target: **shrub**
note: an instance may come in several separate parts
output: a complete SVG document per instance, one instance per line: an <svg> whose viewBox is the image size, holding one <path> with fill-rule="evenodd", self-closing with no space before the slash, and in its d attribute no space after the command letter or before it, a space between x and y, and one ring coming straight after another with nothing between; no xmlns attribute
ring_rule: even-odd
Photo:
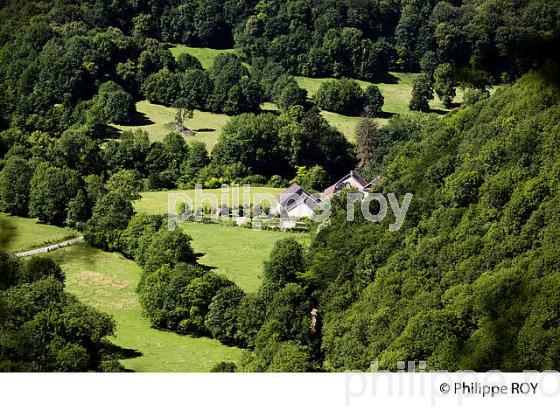
<svg viewBox="0 0 560 410"><path fill-rule="evenodd" d="M188 70L198 69L196 70L202 69L202 65L198 59L192 55L188 53L181 53L176 59L176 69L181 72L185 72Z"/></svg>
<svg viewBox="0 0 560 410"><path fill-rule="evenodd" d="M327 81L321 85L315 97L315 101L320 108L326 110L348 115L357 115L361 113L364 107L365 99L364 93L359 85L356 81L348 79Z"/></svg>
<svg viewBox="0 0 560 410"><path fill-rule="evenodd" d="M238 334L238 327L237 323L238 317L238 309L240 302L245 295L243 291L237 285L223 288L219 290L213 298L208 308L208 313L205 320L206 329L209 331L213 338L217 339L226 344L233 344L237 342Z"/></svg>
<svg viewBox="0 0 560 410"><path fill-rule="evenodd" d="M141 89L143 95L152 103L170 106L174 106L177 100L182 96L182 92L184 80L183 74L175 73L166 69L164 69L156 73L150 75L143 83Z"/></svg>
<svg viewBox="0 0 560 410"><path fill-rule="evenodd" d="M384 103L384 98L378 86L374 85L371 85L366 88L365 93L365 109L367 114L376 117L382 112L382 108Z"/></svg>
<svg viewBox="0 0 560 410"><path fill-rule="evenodd" d="M415 111L419 111L426 112L430 110L429 104L429 100L433 99L433 83L430 77L426 74L420 74L415 80L413 84L412 95L409 105L410 110Z"/></svg>

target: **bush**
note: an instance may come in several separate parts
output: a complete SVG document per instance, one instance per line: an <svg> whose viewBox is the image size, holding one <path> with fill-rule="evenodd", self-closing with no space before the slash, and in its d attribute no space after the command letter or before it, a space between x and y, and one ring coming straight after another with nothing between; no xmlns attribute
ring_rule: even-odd
<svg viewBox="0 0 560 410"><path fill-rule="evenodd" d="M190 54L186 53L181 53L176 59L176 69L181 72L185 72L188 70L202 70L202 65L198 59Z"/></svg>
<svg viewBox="0 0 560 410"><path fill-rule="evenodd" d="M430 110L429 104L429 100L433 99L433 83L430 77L426 74L420 74L415 80L413 84L412 95L409 105L410 110L415 111L419 111L426 112Z"/></svg>
<svg viewBox="0 0 560 410"><path fill-rule="evenodd" d="M295 105L305 106L307 99L307 91L301 88L296 84L290 83L283 89L276 99L276 103L281 110L286 110Z"/></svg>
<svg viewBox="0 0 560 410"><path fill-rule="evenodd" d="M256 337L259 330L265 321L266 319L266 304L264 298L258 294L247 294L241 299L237 308L237 332L236 339L241 346L250 348L254 347Z"/></svg>
<svg viewBox="0 0 560 410"><path fill-rule="evenodd" d="M269 186L276 188L284 188L289 185L289 181L283 178L279 175L272 175L269 180L267 184Z"/></svg>
<svg viewBox="0 0 560 410"><path fill-rule="evenodd" d="M0 340L0 349L2 356L0 363L0 371L26 372L97 371L102 369L102 364L107 358L103 352L108 345L107 337L114 335L115 323L109 316L82 304L73 296L65 292L61 268L49 258L33 258L28 261L14 258L4 252L0 252L0 304L2 311L0 318L0 326L2 333Z"/></svg>
<svg viewBox="0 0 560 410"><path fill-rule="evenodd" d="M384 98L378 86L374 85L371 85L366 88L365 93L365 109L367 114L376 117L382 112L382 108L384 103Z"/></svg>
<svg viewBox="0 0 560 410"><path fill-rule="evenodd" d="M196 278L202 277L204 273L201 269L190 265L182 265L172 268L166 265L150 273L146 273L141 283L139 294L141 304L146 315L150 320L153 326L173 330L179 330L181 322L189 318L189 311L190 301L188 297L187 290L190 283Z"/></svg>
<svg viewBox="0 0 560 410"><path fill-rule="evenodd" d="M181 99L183 101L183 105L188 108L196 108L202 110L206 109L211 95L213 91L213 83L210 77L206 71L201 69L188 69L182 78Z"/></svg>
<svg viewBox="0 0 560 410"><path fill-rule="evenodd" d="M445 63L437 67L434 73L434 89L436 93L441 100L443 105L447 108L451 108L453 104L453 100L456 94L454 77L455 77L453 68L451 64Z"/></svg>
<svg viewBox="0 0 560 410"><path fill-rule="evenodd" d="M184 74L176 73L164 69L156 73L150 75L144 82L141 87L142 95L152 103L170 106L174 106L178 99L183 96L182 93L184 81Z"/></svg>
<svg viewBox="0 0 560 410"><path fill-rule="evenodd" d="M93 101L93 105L86 115L91 122L123 124L124 125L129 124L133 119L136 113L135 103L133 97L120 86L112 81L103 84L99 89L98 95Z"/></svg>
<svg viewBox="0 0 560 410"><path fill-rule="evenodd" d="M296 174L295 178L290 183L296 183L305 188L309 190L316 191L322 191L326 186L328 179L327 175L324 169L321 166L317 165L310 168L304 167L296 167Z"/></svg>
<svg viewBox="0 0 560 410"><path fill-rule="evenodd" d="M206 328L214 338L226 344L235 344L238 340L238 327L237 323L238 317L238 309L240 302L245 295L242 289L235 285L218 290L209 306L208 313L205 320L205 324Z"/></svg>
<svg viewBox="0 0 560 410"><path fill-rule="evenodd" d="M359 85L356 81L347 79L329 81L322 83L315 97L315 101L320 108L342 114L349 115L358 115L364 110L365 97L364 93Z"/></svg>
<svg viewBox="0 0 560 410"><path fill-rule="evenodd" d="M484 100L490 96L490 93L486 90L479 89L473 88L467 88L464 92L463 96L463 100L466 106L467 105L473 105L480 101Z"/></svg>
<svg viewBox="0 0 560 410"><path fill-rule="evenodd" d="M34 171L31 165L24 159L17 156L11 156L5 163L0 175L0 197L3 210L17 216L27 216L30 197L30 182Z"/></svg>
<svg viewBox="0 0 560 410"><path fill-rule="evenodd" d="M229 362L224 362L222 361L213 366L210 372L225 373L232 373L236 371L237 367L235 363Z"/></svg>
<svg viewBox="0 0 560 410"><path fill-rule="evenodd" d="M303 248L301 244L294 238L287 238L276 242L270 256L269 260L264 263L263 287L268 289L279 290L287 284L297 280L296 273L305 271L305 264Z"/></svg>
<svg viewBox="0 0 560 410"><path fill-rule="evenodd" d="M148 272L152 272L164 266L168 266L172 268L181 263L191 264L196 262L196 256L191 245L191 238L181 230L169 231L165 225L164 227L154 234L151 234L150 242L141 258L141 266Z"/></svg>

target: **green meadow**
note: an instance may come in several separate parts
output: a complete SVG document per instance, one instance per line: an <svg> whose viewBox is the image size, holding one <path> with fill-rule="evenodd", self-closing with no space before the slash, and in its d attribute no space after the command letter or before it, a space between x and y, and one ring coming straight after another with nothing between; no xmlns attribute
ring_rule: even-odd
<svg viewBox="0 0 560 410"><path fill-rule="evenodd" d="M253 204L253 201L260 199L255 195L260 195L263 200L257 201L262 204L269 198L269 203L284 190L283 188L261 187L252 187L247 191L248 197L248 201L243 200L244 190L240 186L236 194L233 188L230 187L224 197L221 189L202 189L202 205L211 204L206 198L213 197L217 198L217 206L224 204L229 206L234 199L234 195L238 195L239 201L234 201L240 204ZM168 196L171 194L186 194L194 203L196 198L194 189L180 190L158 191L143 192L140 194L142 198L134 203L134 207L137 213L152 214L164 214L168 213ZM226 201L221 201L223 197Z"/></svg>
<svg viewBox="0 0 560 410"><path fill-rule="evenodd" d="M390 72L387 77L375 82L356 80L364 90L368 86L374 84L380 88L385 100L383 110L384 114L376 120L381 126L386 125L392 115L409 113L408 105L411 95L413 83L418 74L412 73ZM216 56L222 53L236 53L235 49L227 49L223 50L204 48L189 47L182 45L171 47L170 51L176 57L182 53L188 53L198 58L205 69L210 68ZM349 141L355 142L355 129L360 120L360 116L348 116L322 110L323 117L333 126L343 133ZM322 83L332 80L334 78L315 78L296 76L295 78L299 86L307 90L310 98L314 96ZM436 96L430 103L431 109L438 113L443 113L449 111L443 107L440 99ZM275 104L268 102L262 104L262 109L273 111L278 110ZM460 89L454 102L460 102L462 98L462 93ZM214 146L213 135L207 138L209 146ZM200 113L198 118L203 119L210 113ZM157 115L146 115L151 118L157 119ZM201 134L194 137L196 139L205 136ZM173 122L174 112L169 122ZM208 118L210 123L216 119ZM144 111L152 112L152 108ZM197 114L193 120L197 120ZM166 134L164 132L160 139ZM153 121L158 125L158 121Z"/></svg>
<svg viewBox="0 0 560 410"><path fill-rule="evenodd" d="M67 290L88 305L113 316L116 324L116 333L111 342L120 348L119 357L122 364L129 370L145 372L201 372L210 370L219 361L238 361L242 353L240 349L226 346L210 338L181 335L152 328L144 316L135 291L141 274L141 269L132 261L125 258L120 253L110 253L95 249L86 244L79 244L63 249L59 249L48 254L61 266L65 273ZM277 240L292 236L307 244L309 240L308 235L273 231L263 231L213 224L188 223L178 225L193 239L192 244L195 251L201 254L200 263L214 268L220 273L234 281L247 292L256 291L260 285L263 265ZM9 251L27 250L75 236L75 232L68 229L39 224L35 220L0 215L0 225L1 249ZM154 205L163 193L157 193L150 204L153 213L158 213L160 205ZM282 190L271 188L256 188L258 192L274 192ZM155 193L143 193L145 198Z"/></svg>
<svg viewBox="0 0 560 410"><path fill-rule="evenodd" d="M292 233L277 231L258 230L214 224L185 223L178 225L193 239L192 243L195 251L205 255L199 259L199 263L216 268L216 271L232 280L243 289L248 292L256 291L260 285L262 278L263 264L268 258L276 241L289 237L293 237L305 244L310 240L308 234Z"/></svg>
<svg viewBox="0 0 560 410"><path fill-rule="evenodd" d="M151 327L148 321L143 315L135 290L142 270L132 261L126 259L118 253L107 253L84 244L74 246L49 253L61 266L66 274L66 282L67 290L78 297L81 301L113 316L116 323L116 335L111 341L122 349L120 361L127 369L142 372L201 372L208 371L217 363L223 361L237 362L243 350L226 346L215 340L203 337L193 337L155 329Z"/></svg>
<svg viewBox="0 0 560 410"><path fill-rule="evenodd" d="M213 62L217 55L224 53L236 53L236 49L216 49L196 47L190 47L183 45L179 45L169 48L172 54L176 59L181 53L186 53L190 54L198 59L201 63L204 69L208 69L212 67Z"/></svg>
<svg viewBox="0 0 560 410"><path fill-rule="evenodd" d="M20 252L34 249L60 242L78 236L78 233L71 229L52 226L38 223L36 219L14 217L0 214L0 249L11 252Z"/></svg>
<svg viewBox="0 0 560 410"><path fill-rule="evenodd" d="M144 118L143 124L123 126L114 126L120 131L140 129L146 131L150 136L151 141L161 141L168 134L174 131L174 123L177 109L151 103L147 101L141 101L136 104L136 109ZM197 140L205 143L209 150L216 144L222 127L226 124L230 117L224 114L217 114L196 110L192 118L185 121L187 127L195 132L194 137L185 137L186 142Z"/></svg>

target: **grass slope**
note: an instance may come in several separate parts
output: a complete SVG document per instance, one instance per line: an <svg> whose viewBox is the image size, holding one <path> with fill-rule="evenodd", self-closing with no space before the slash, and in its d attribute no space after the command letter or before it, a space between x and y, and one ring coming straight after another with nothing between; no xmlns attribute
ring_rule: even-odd
<svg viewBox="0 0 560 410"><path fill-rule="evenodd" d="M120 131L140 129L145 130L150 136L151 141L161 141L168 134L174 131L174 123L177 110L174 108L150 103L149 101L141 101L136 104L137 111L145 117L144 124L125 126L114 126ZM186 141L197 140L206 143L209 150L216 144L221 129L226 124L230 117L224 114L217 114L195 110L193 118L186 121L185 125L196 133L194 137L185 137Z"/></svg>
<svg viewBox="0 0 560 410"><path fill-rule="evenodd" d="M226 49L218 50L220 49L202 48L189 47L182 45L178 45L169 49L173 55L176 59L181 53L186 53L190 54L198 59L201 63L204 69L208 69L212 66L213 62L217 55L224 53L236 53L236 49Z"/></svg>
<svg viewBox="0 0 560 410"><path fill-rule="evenodd" d="M78 236L77 232L67 228L62 228L38 223L36 219L23 218L8 216L4 214L0 214L0 249L11 252L19 252L33 249L64 241L64 240Z"/></svg>
<svg viewBox="0 0 560 410"><path fill-rule="evenodd" d="M189 190L177 190L163 191L145 192L141 193L142 199L134 203L134 208L138 213L151 214L166 214L168 211L168 194L186 194L190 197L194 205L195 197L195 192L194 188ZM269 194L274 197L275 197L285 190L281 188L261 187L251 187L249 191L251 202L255 199L254 195L259 194ZM203 189L203 195L215 195L218 200L218 206L222 205L221 196L221 189ZM243 195L243 188L239 187L239 203L244 203L242 195ZM230 189L228 194L226 203L229 204L232 199L233 189Z"/></svg>
<svg viewBox="0 0 560 410"><path fill-rule="evenodd" d="M222 361L238 361L242 351L236 348L224 346L216 340L186 336L151 328L148 320L143 317L135 290L140 277L141 270L135 263L116 253L107 253L81 244L75 246L55 251L50 255L61 265L67 276L66 282L68 291L74 294L83 302L113 316L116 322L116 333L113 342L128 352L121 362L127 369L145 372L190 372L209 371L215 363Z"/></svg>
<svg viewBox="0 0 560 410"><path fill-rule="evenodd" d="M380 125L385 125L392 115L410 113L408 106L411 96L413 83L418 74L414 73L408 73L390 72L388 79L375 83L360 80L356 80L363 89L370 85L374 84L379 87L384 97L383 116L377 120ZM348 116L322 110L322 114L329 123L338 129L351 141L355 142L355 129L361 118ZM309 97L313 97L317 92L322 83L333 80L333 78L321 78L295 77L300 86L308 91ZM448 111L442 104L436 95L430 102L430 108L436 112L440 113L444 113ZM462 99L462 93L458 89L458 96L454 101L459 103Z"/></svg>
<svg viewBox="0 0 560 410"><path fill-rule="evenodd" d="M361 80L356 80L364 89L373 83L380 88L385 100L383 117L376 119L381 126L386 124L392 115L409 113L408 105L411 97L413 83L418 74L411 73L389 72L386 78L374 83ZM188 53L199 59L205 69L210 68L216 56L222 53L236 53L235 49L220 50L216 49L188 47L183 45L178 45L169 49L175 57L182 53ZM343 115L322 110L323 117L333 126L343 133L349 141L355 142L355 129L361 118ZM334 78L315 78L296 76L296 80L300 86L308 91L308 95L312 98L317 92L321 84ZM431 109L438 113L442 114L448 111L436 95L430 103ZM278 110L274 103L263 103L262 108L268 110ZM456 102L462 102L462 90L457 90ZM208 144L210 148L216 143L210 135ZM201 121L206 115L200 115ZM169 122L173 122L174 114ZM201 133L201 137L206 136Z"/></svg>
<svg viewBox="0 0 560 410"><path fill-rule="evenodd" d="M199 259L200 264L215 267L217 272L221 273L236 283L247 292L255 292L261 284L263 263L269 256L276 241L289 237L293 237L304 243L308 242L308 235L274 231L259 231L250 229L213 224L187 223L178 225L193 238L193 246L196 252L204 253L203 257Z"/></svg>

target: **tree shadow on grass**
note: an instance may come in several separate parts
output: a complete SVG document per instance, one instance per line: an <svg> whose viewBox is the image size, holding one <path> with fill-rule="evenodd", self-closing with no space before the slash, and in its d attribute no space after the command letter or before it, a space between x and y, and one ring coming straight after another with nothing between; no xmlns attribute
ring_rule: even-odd
<svg viewBox="0 0 560 410"><path fill-rule="evenodd" d="M427 112L432 113L438 114L440 115L444 115L448 113L449 111L444 110L440 109L431 109Z"/></svg>
<svg viewBox="0 0 560 410"><path fill-rule="evenodd" d="M373 80L375 80L372 82L379 84L379 83L384 84L396 84L400 83L398 78L392 74L388 72L383 72L381 73L375 73Z"/></svg>
<svg viewBox="0 0 560 410"><path fill-rule="evenodd" d="M393 118L396 114L395 113L382 111L377 116L377 118L382 119L389 119Z"/></svg>
<svg viewBox="0 0 560 410"><path fill-rule="evenodd" d="M118 139L120 136L121 130L120 130L114 126L110 125L97 125L96 128L95 133L97 136L101 136L102 140L106 141L112 139Z"/></svg>
<svg viewBox="0 0 560 410"><path fill-rule="evenodd" d="M218 269L216 268L218 267L209 265L198 263L197 261L196 266L206 273ZM195 253L195 255L197 259L200 258L206 254L202 253Z"/></svg>
<svg viewBox="0 0 560 410"><path fill-rule="evenodd" d="M134 349L124 348L111 343L107 343L103 349L103 354L117 360L131 359L134 358L141 357L143 354L137 350ZM128 369L124 369L123 372L135 372L132 370Z"/></svg>
<svg viewBox="0 0 560 410"><path fill-rule="evenodd" d="M154 123L152 120L143 113L139 112L136 112L133 117L129 124L124 124L122 125L133 126L142 126L153 125Z"/></svg>
<svg viewBox="0 0 560 410"><path fill-rule="evenodd" d="M2 219L0 222L0 250L4 250L9 248L11 243L13 242L18 234L17 230L13 224L8 220Z"/></svg>
<svg viewBox="0 0 560 410"><path fill-rule="evenodd" d="M278 109L266 108L260 108L260 112L263 113L267 113L277 115L279 114L279 110Z"/></svg>

